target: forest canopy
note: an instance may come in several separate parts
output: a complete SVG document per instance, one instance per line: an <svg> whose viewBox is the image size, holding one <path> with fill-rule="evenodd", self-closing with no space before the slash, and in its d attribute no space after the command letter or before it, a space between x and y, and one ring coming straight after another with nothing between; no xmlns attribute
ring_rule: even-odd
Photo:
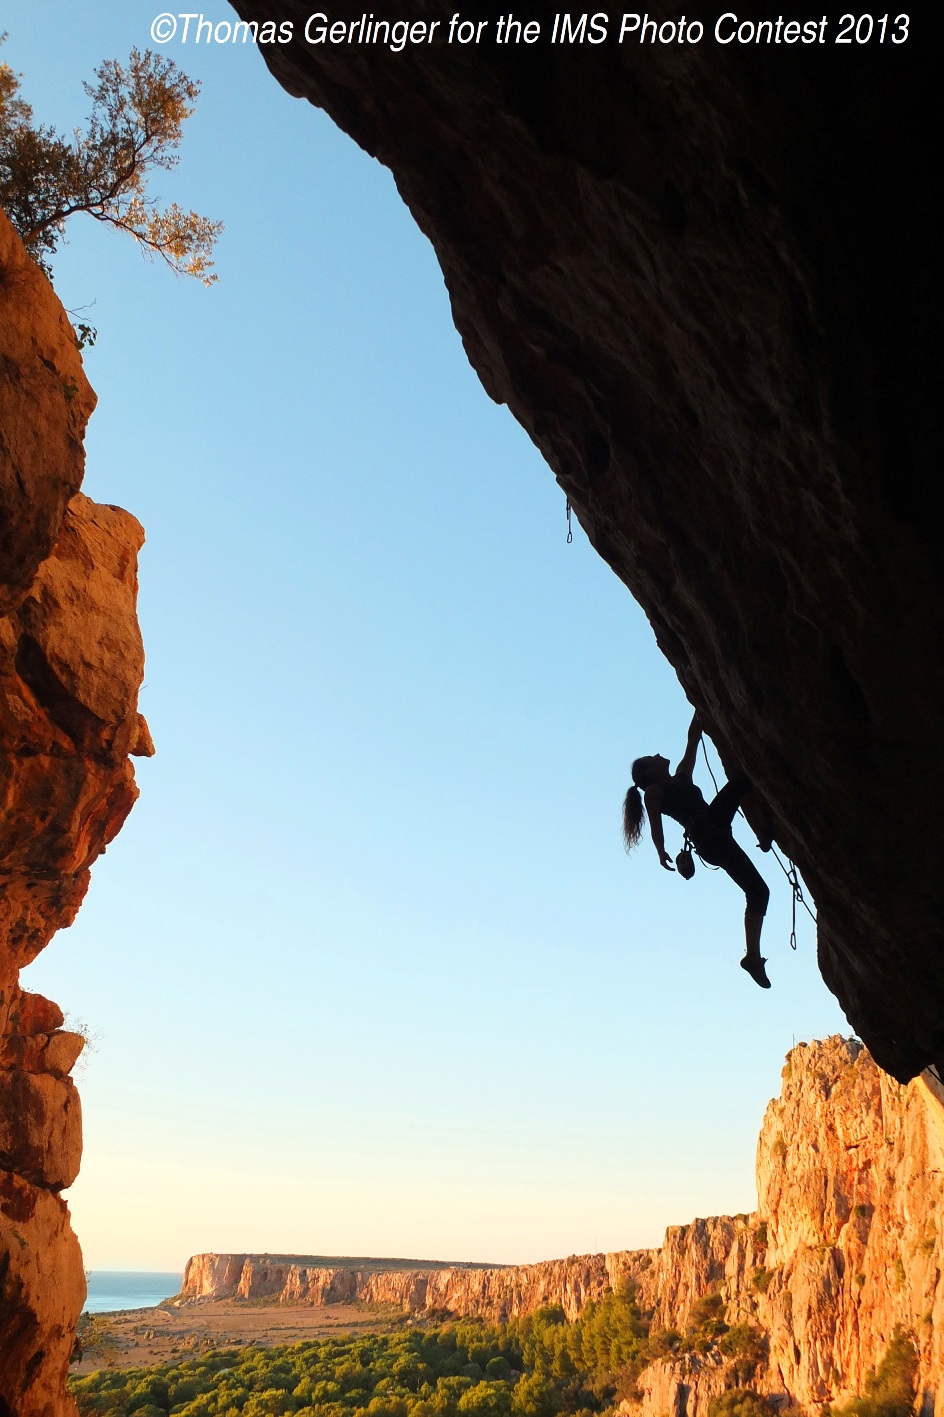
<svg viewBox="0 0 944 1417"><path fill-rule="evenodd" d="M611 1409L621 1398L634 1396L641 1370L656 1358L678 1351L716 1351L728 1362L733 1381L747 1381L764 1355L763 1334L743 1324L730 1328L723 1321L723 1305L716 1295L697 1306L686 1334L654 1329L650 1315L641 1311L631 1285L585 1308L577 1322L568 1323L561 1308L546 1308L499 1325L468 1320L429 1329L406 1321L391 1333L307 1342L269 1349L232 1349L146 1370L105 1371L72 1380L70 1387L83 1417L166 1417L222 1417L294 1414L298 1417L555 1417L559 1414L587 1417Z"/></svg>

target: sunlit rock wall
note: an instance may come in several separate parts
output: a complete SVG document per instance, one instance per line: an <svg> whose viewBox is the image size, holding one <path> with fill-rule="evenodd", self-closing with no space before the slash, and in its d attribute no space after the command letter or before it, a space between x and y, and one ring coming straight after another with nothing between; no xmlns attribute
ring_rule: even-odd
<svg viewBox="0 0 944 1417"><path fill-rule="evenodd" d="M153 751L136 703L145 662L135 613L137 553L144 538L136 519L117 508L97 505L78 491L83 471L82 433L94 403L69 322L48 281L28 258L6 218L0 215L0 1161L0 1415L55 1417L75 1411L64 1384L86 1287L81 1254L61 1193L77 1177L81 1152L81 1108L70 1073L84 1040L66 1028L59 1006L19 987L19 972L74 918L88 887L91 865L120 828L137 795L128 754Z"/></svg>

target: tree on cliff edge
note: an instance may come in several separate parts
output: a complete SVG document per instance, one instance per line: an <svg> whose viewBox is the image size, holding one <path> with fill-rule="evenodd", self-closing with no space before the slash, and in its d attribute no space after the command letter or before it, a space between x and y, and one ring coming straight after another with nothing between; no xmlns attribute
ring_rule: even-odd
<svg viewBox="0 0 944 1417"><path fill-rule="evenodd" d="M199 87L169 59L133 48L127 67L112 59L95 71L97 83L83 85L93 104L87 127L66 138L50 126L34 125L32 107L19 96L19 78L7 64L0 64L0 206L8 215L34 259L48 271L48 262L62 238L65 221L80 211L130 234L149 254L161 256L177 273L192 275L206 284L214 283L211 254L223 225L173 204L161 208L146 192L147 175L154 169L169 170L176 165L183 121L192 113Z"/></svg>

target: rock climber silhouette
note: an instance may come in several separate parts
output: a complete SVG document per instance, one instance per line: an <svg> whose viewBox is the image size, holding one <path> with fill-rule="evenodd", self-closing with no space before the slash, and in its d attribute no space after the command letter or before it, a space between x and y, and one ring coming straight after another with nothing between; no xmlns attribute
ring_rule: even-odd
<svg viewBox="0 0 944 1417"><path fill-rule="evenodd" d="M667 814L685 829L686 839L705 863L720 868L744 891L746 897L745 924L746 952L739 964L762 989L771 987L765 970L766 958L760 955L760 938L770 892L762 877L732 835L732 821L740 805L755 829L761 850L769 850L773 839L766 822L766 810L743 773L736 773L708 803L692 777L702 730L697 713L689 727L686 750L673 774L668 759L659 755L636 758L631 767L633 783L626 795L623 812L623 833L627 852L641 840L644 815L648 817L652 839L662 866L670 872L675 869L665 848L662 817ZM679 858L678 865L687 877L692 873L690 859Z"/></svg>

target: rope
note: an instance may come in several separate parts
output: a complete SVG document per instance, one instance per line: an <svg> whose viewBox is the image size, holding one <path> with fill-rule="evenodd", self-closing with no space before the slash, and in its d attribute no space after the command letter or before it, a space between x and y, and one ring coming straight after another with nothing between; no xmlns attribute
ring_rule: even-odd
<svg viewBox="0 0 944 1417"><path fill-rule="evenodd" d="M706 765L714 787L715 793L719 790L707 753L704 742L703 736L700 742ZM719 870L723 868L714 866L704 861L696 849L696 853L703 867L712 870ZM693 847L686 830L684 844L691 850Z"/></svg>
<svg viewBox="0 0 944 1417"><path fill-rule="evenodd" d="M569 497L566 500L565 516L566 515L567 529L566 544L572 544L573 540L572 519L572 509Z"/></svg>
<svg viewBox="0 0 944 1417"><path fill-rule="evenodd" d="M704 735L700 739L700 743L707 768L713 784L716 796L719 790L708 756L704 740Z"/></svg>

